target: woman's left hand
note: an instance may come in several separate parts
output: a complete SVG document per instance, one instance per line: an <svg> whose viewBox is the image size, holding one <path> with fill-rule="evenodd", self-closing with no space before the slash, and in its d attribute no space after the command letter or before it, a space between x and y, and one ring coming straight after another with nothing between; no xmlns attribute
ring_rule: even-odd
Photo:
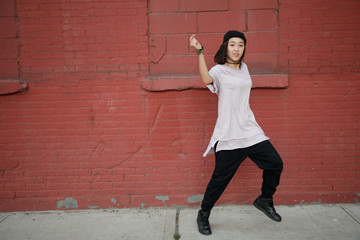
<svg viewBox="0 0 360 240"><path fill-rule="evenodd" d="M190 38L190 46L191 46L198 50L203 48L202 47L202 46L200 42L195 38L195 34L193 34Z"/></svg>

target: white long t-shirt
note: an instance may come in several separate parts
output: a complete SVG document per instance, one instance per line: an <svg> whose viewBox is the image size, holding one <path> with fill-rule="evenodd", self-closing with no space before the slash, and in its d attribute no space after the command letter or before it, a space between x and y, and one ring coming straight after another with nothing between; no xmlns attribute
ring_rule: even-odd
<svg viewBox="0 0 360 240"><path fill-rule="evenodd" d="M257 123L254 115L250 108L249 100L252 83L250 75L246 64L242 63L241 69L236 69L223 65L217 65L212 68L209 73L213 80L212 84L207 85L210 91L218 95L218 115L214 130L209 144L203 156L205 157L208 153L213 153L216 142L219 142L215 151L228 150L240 148L245 148L269 139Z"/></svg>

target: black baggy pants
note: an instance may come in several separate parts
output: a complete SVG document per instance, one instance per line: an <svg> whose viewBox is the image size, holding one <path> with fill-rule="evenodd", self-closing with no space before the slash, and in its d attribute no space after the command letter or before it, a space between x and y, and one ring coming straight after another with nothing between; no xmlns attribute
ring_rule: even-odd
<svg viewBox="0 0 360 240"><path fill-rule="evenodd" d="M280 181L280 177L283 167L283 163L280 156L269 140L267 140L249 147L230 150L222 150L215 153L215 168L209 183L208 183L201 206L202 211L210 211L223 192L234 175L242 162L248 157L261 169L263 170L262 194L260 195L263 197L271 198L275 192Z"/></svg>

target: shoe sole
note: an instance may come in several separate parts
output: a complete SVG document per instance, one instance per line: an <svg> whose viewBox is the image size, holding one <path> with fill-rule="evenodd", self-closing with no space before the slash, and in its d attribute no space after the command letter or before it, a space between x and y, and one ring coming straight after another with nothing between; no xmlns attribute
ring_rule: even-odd
<svg viewBox="0 0 360 240"><path fill-rule="evenodd" d="M271 215L270 215L259 205L255 202L253 204L257 209L261 211L272 220L277 222L281 222L281 219L279 220L272 218Z"/></svg>
<svg viewBox="0 0 360 240"><path fill-rule="evenodd" d="M211 235L213 233L203 233L199 231L200 234L207 236Z"/></svg>
<svg viewBox="0 0 360 240"><path fill-rule="evenodd" d="M198 229L199 233L206 236L213 234L212 233L211 229L210 232L205 233L207 232L201 232L200 229L199 225L200 225L198 221L197 220Z"/></svg>

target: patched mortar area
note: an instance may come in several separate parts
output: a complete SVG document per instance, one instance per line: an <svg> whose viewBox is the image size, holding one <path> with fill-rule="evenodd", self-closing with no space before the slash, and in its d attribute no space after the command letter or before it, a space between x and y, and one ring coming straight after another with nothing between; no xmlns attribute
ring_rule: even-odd
<svg viewBox="0 0 360 240"><path fill-rule="evenodd" d="M169 196L156 196L155 199L160 200L164 203L165 201L169 201Z"/></svg>
<svg viewBox="0 0 360 240"><path fill-rule="evenodd" d="M187 202L190 203L194 203L201 202L203 198L203 195L193 195L195 196L191 196L187 198Z"/></svg>
<svg viewBox="0 0 360 240"><path fill-rule="evenodd" d="M78 201L72 198L66 198L66 199L58 201L57 204L57 208L63 208L61 207L70 208L78 208Z"/></svg>

